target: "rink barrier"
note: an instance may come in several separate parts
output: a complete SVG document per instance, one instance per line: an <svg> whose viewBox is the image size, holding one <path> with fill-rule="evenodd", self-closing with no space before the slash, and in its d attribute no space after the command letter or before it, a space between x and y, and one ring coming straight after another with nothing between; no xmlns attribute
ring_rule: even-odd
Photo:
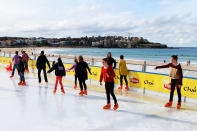
<svg viewBox="0 0 197 131"><path fill-rule="evenodd" d="M155 73L151 72L146 72L131 70L129 70L129 74L127 78L128 78L129 86L132 87L140 88L144 89L144 93L146 89L147 90L155 91L165 93L170 93L171 81L170 77L166 74ZM181 89L182 95L183 96L186 98L186 97L193 98L197 99L197 91L196 87L197 83L197 78L191 77L184 77L183 80L183 84ZM88 76L91 81L91 79L95 80L99 80L100 78L101 67L97 66L91 66L90 64L89 68L90 67L92 74L92 75L89 74ZM0 57L0 63L7 64L9 64L12 60L12 58L6 57ZM28 62L29 68L34 69L36 69L36 60L29 60ZM116 73L115 82L116 84L120 84L120 79L118 69L115 69L115 75ZM74 64L70 63L64 63L64 65L67 70L69 68ZM67 72L67 75L74 75L74 71L72 70L69 72ZM49 63L52 65L52 62ZM176 90L175 93L176 94L177 94Z"/></svg>

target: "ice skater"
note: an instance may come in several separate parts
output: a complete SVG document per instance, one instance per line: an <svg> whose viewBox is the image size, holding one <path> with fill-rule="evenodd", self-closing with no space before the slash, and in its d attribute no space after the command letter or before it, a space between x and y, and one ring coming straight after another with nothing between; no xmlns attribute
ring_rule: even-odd
<svg viewBox="0 0 197 131"><path fill-rule="evenodd" d="M116 97L114 93L114 80L115 74L113 69L111 65L108 65L108 63L107 58L104 58L102 62L103 63L103 67L101 69L100 81L100 85L102 85L102 81L104 78L106 92L107 100L107 105L104 106L103 109L110 109L111 107L110 98L110 94L114 100L114 105L113 109L115 110L119 107Z"/></svg>
<svg viewBox="0 0 197 131"><path fill-rule="evenodd" d="M83 94L87 95L87 86L85 82L88 78L88 76L87 69L91 75L92 74L90 68L89 68L87 63L84 61L83 56L79 56L78 59L79 62L77 64L76 70L75 70L77 78L78 78L80 86L81 91L80 91L79 95L83 96Z"/></svg>
<svg viewBox="0 0 197 131"><path fill-rule="evenodd" d="M20 77L20 83L19 81L18 85L24 85L25 86L26 85L24 73L25 71L25 66L23 62L22 57L19 57L19 62L17 67L18 69L18 73Z"/></svg>
<svg viewBox="0 0 197 131"><path fill-rule="evenodd" d="M123 86L123 78L124 78L126 85L125 89L128 91L129 91L129 88L127 78L128 73L129 73L127 68L126 63L124 59L124 56L122 55L120 55L120 59L118 65L119 72L120 76L120 87L117 89L122 90Z"/></svg>
<svg viewBox="0 0 197 131"><path fill-rule="evenodd" d="M74 69L75 75L74 74L75 78L75 84L74 89L78 88L77 87L77 80L76 69L78 62L77 58L75 58L74 61L75 64L70 68L67 70L68 72L73 69Z"/></svg>
<svg viewBox="0 0 197 131"><path fill-rule="evenodd" d="M48 86L48 82L46 70L46 62L48 66L50 69L50 64L47 58L44 54L44 51L41 51L41 53L36 62L36 64L38 71L38 81L40 85L41 83L41 76L40 75L42 70L43 70L45 81Z"/></svg>
<svg viewBox="0 0 197 131"><path fill-rule="evenodd" d="M28 63L29 57L25 51L22 51L22 59L25 66L25 71L28 72L29 72L28 65Z"/></svg>
<svg viewBox="0 0 197 131"><path fill-rule="evenodd" d="M107 56L108 64L113 67L114 70L116 67L116 61L113 57L112 59L112 55L111 52L108 52Z"/></svg>
<svg viewBox="0 0 197 131"><path fill-rule="evenodd" d="M12 69L12 73L10 77L11 78L13 78L14 77L15 69L19 69L17 67L19 62L19 58L18 51L16 51L14 56L12 60L14 64Z"/></svg>
<svg viewBox="0 0 197 131"><path fill-rule="evenodd" d="M155 69L164 68L170 68L171 85L171 89L169 102L165 104L165 107L171 107L173 103L173 99L174 93L175 88L177 88L178 100L177 108L180 109L181 105L181 88L183 75L182 70L182 68L180 64L178 64L178 59L177 55L172 55L171 58L171 63L170 63L166 65L160 66L156 66Z"/></svg>
<svg viewBox="0 0 197 131"><path fill-rule="evenodd" d="M61 92L65 94L64 88L63 87L62 80L63 76L65 76L66 75L65 68L62 62L61 58L57 58L59 59L57 60L58 62L46 73L49 73L53 71L54 70L55 70L56 80L55 87L53 91L54 95L56 93L58 82L60 83L61 88Z"/></svg>

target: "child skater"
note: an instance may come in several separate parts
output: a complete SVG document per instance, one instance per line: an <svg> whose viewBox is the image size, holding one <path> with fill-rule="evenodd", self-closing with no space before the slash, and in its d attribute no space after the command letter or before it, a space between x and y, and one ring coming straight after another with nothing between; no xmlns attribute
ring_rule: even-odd
<svg viewBox="0 0 197 131"><path fill-rule="evenodd" d="M58 58L58 62L48 71L48 73L53 72L51 71L55 70L56 80L55 87L53 93L55 94L57 89L58 81L60 84L61 88L61 92L65 94L65 93L62 82L62 77L66 75L65 68L62 62L61 58Z"/></svg>
<svg viewBox="0 0 197 131"><path fill-rule="evenodd" d="M104 78L106 92L107 100L107 105L104 106L103 109L109 109L111 108L110 99L110 93L113 98L114 100L114 105L113 109L115 110L119 107L116 97L114 93L114 80L115 74L113 69L111 65L108 65L108 63L107 58L104 58L102 62L103 64L103 66L101 70L100 81L100 85L102 85L102 81Z"/></svg>
<svg viewBox="0 0 197 131"><path fill-rule="evenodd" d="M25 70L25 66L23 62L22 57L19 56L19 62L17 67L18 69L18 73L20 77L20 83L19 81L18 85L24 85L25 87L26 84L24 74Z"/></svg>
<svg viewBox="0 0 197 131"><path fill-rule="evenodd" d="M167 64L168 65L159 66L155 67L155 69L164 68L170 68L171 85L171 89L169 102L165 104L165 107L171 107L173 102L173 98L175 87L177 88L178 100L177 108L180 109L181 105L181 88L183 75L181 65L177 63L179 62L177 62L178 58L177 55L172 55L171 58L171 63Z"/></svg>
<svg viewBox="0 0 197 131"><path fill-rule="evenodd" d="M83 60L83 56L79 56L78 59L79 62L78 63L75 71L76 73L76 75L79 81L81 91L80 91L79 95L82 96L83 96L83 94L87 95L87 87L85 82L88 78L88 76L87 69L91 75L92 74L89 67L88 68L88 64Z"/></svg>
<svg viewBox="0 0 197 131"><path fill-rule="evenodd" d="M70 70L74 69L75 73L75 84L74 89L78 88L77 87L77 80L76 69L78 62L77 58L74 59L75 64L70 68L66 71L70 71Z"/></svg>
<svg viewBox="0 0 197 131"><path fill-rule="evenodd" d="M118 66L120 77L120 87L117 89L122 90L123 84L123 78L124 78L126 85L125 89L128 91L129 91L128 83L127 78L128 73L129 73L127 68L126 63L124 59L124 56L122 55L120 55L120 58Z"/></svg>

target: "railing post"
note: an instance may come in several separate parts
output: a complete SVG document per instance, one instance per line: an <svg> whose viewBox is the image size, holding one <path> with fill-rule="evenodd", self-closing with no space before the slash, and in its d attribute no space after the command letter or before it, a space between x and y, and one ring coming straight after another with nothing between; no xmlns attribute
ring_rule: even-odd
<svg viewBox="0 0 197 131"><path fill-rule="evenodd" d="M5 56L5 50L4 52L4 58Z"/></svg>
<svg viewBox="0 0 197 131"><path fill-rule="evenodd" d="M184 97L184 104L186 101L186 97Z"/></svg>
<svg viewBox="0 0 197 131"><path fill-rule="evenodd" d="M94 66L94 58L92 56L92 66Z"/></svg>
<svg viewBox="0 0 197 131"><path fill-rule="evenodd" d="M9 56L11 59L11 52L9 52Z"/></svg>
<svg viewBox="0 0 197 131"><path fill-rule="evenodd" d="M144 64L142 66L142 72L146 72L146 61L144 61Z"/></svg>

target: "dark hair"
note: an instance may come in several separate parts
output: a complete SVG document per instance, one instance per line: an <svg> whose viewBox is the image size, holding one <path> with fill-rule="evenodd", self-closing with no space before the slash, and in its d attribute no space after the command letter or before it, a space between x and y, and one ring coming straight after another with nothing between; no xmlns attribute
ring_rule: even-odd
<svg viewBox="0 0 197 131"><path fill-rule="evenodd" d="M120 55L120 59L124 59L124 56L122 55Z"/></svg>
<svg viewBox="0 0 197 131"><path fill-rule="evenodd" d="M84 61L83 56L80 55L78 58L79 62L83 61L83 59Z"/></svg>
<svg viewBox="0 0 197 131"><path fill-rule="evenodd" d="M78 63L78 61L76 57L74 60L75 63Z"/></svg>
<svg viewBox="0 0 197 131"><path fill-rule="evenodd" d="M17 51L14 53L18 55L18 51Z"/></svg>
<svg viewBox="0 0 197 131"><path fill-rule="evenodd" d="M20 56L17 58L20 60L23 58Z"/></svg>
<svg viewBox="0 0 197 131"><path fill-rule="evenodd" d="M44 55L44 51L41 51L41 54Z"/></svg>
<svg viewBox="0 0 197 131"><path fill-rule="evenodd" d="M178 60L178 56L176 55L172 55L171 57L177 61Z"/></svg>
<svg viewBox="0 0 197 131"><path fill-rule="evenodd" d="M109 60L106 58L101 59L106 62Z"/></svg>
<svg viewBox="0 0 197 131"><path fill-rule="evenodd" d="M59 56L58 61L58 63L61 64L63 64L61 58Z"/></svg>

